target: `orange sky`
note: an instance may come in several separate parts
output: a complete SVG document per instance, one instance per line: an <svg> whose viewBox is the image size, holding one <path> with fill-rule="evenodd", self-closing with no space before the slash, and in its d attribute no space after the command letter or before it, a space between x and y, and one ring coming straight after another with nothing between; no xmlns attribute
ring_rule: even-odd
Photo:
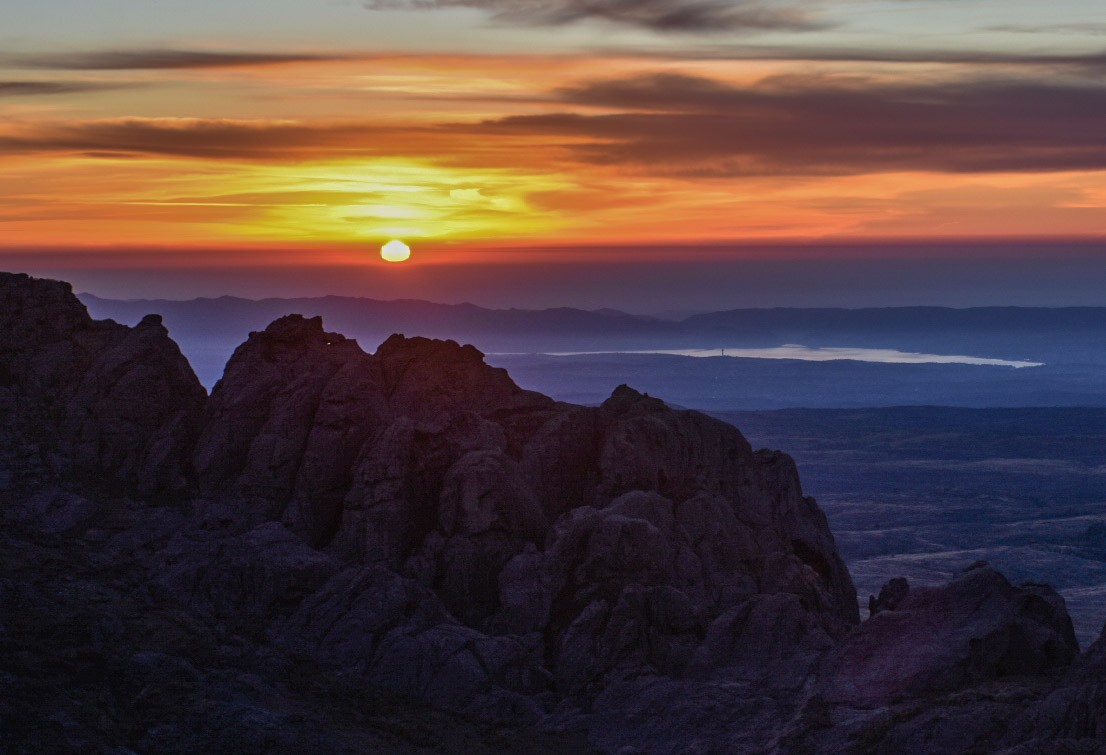
<svg viewBox="0 0 1106 755"><path fill-rule="evenodd" d="M306 262L320 254L347 258L396 236L423 250L422 261L475 259L552 245L624 248L643 243L709 244L729 241L1064 237L1106 237L1106 89L1099 83L1100 57L1081 47L1021 50L1002 36L988 52L925 48L924 40L880 53L879 34L869 33L867 48L828 47L852 36L816 37L817 45L720 47L719 38L657 36L652 26L629 37L588 36L529 50L534 31L489 27L466 10L470 33L445 42L448 26L432 27L405 51L402 39L375 40L373 45L326 45L320 31L290 46L274 26L267 39L175 37L146 31L131 29L95 48L88 40L60 39L0 58L0 245L9 248L159 248L147 257L195 248L241 249L243 261L258 248L295 250ZM820 27L786 17L777 33L798 37ZM469 49L492 38L504 40L497 55ZM881 10L890 24L902 7Z"/></svg>

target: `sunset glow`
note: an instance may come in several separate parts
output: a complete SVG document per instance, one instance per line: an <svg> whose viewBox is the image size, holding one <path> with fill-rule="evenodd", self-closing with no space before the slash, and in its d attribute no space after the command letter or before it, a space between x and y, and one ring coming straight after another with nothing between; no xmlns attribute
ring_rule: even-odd
<svg viewBox="0 0 1106 755"><path fill-rule="evenodd" d="M1101 113L1106 104L1098 37L1071 32L1085 16L1084 3L1065 0L1045 20L1032 8L1014 24L1004 3L977 2L971 18L949 3L871 1L861 22L853 3L829 2L813 10L784 8L761 29L720 10L709 28L668 28L662 15L541 14L510 3L354 3L246 2L216 18L151 14L115 32L102 21L138 12L137 0L115 0L109 13L73 3L74 29L84 15L98 32L64 33L33 7L8 12L21 40L0 58L0 250L157 247L239 249L243 260L262 247L308 260L392 237L432 246L423 263L477 261L490 250L593 244L611 249L588 259L625 260L624 248L661 243L695 244L1037 238L1099 239L1106 235L1106 166Z"/></svg>
<svg viewBox="0 0 1106 755"><path fill-rule="evenodd" d="M405 262L411 257L411 250L409 246L401 241L397 240L393 240L388 242L381 247L381 255L382 259L388 262Z"/></svg>

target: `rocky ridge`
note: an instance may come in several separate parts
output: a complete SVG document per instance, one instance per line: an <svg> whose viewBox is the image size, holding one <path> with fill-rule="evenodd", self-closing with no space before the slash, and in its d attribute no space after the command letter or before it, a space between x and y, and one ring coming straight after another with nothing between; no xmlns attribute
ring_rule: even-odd
<svg viewBox="0 0 1106 755"><path fill-rule="evenodd" d="M313 320L289 314L240 345L209 398L155 315L134 328L92 320L65 283L0 274L0 489L5 541L0 599L1 672L17 692L0 705L0 728L20 753L47 735L57 751L434 751L452 737L467 737L472 751L579 751L583 737L597 750L626 752L847 751L950 752L1056 745L1058 735L1090 747L1101 734L1101 642L1081 658L1061 597L1043 585L1013 586L986 565L976 565L941 589L894 583L872 602L872 619L861 624L854 589L821 510L803 494L794 464L784 453L753 450L734 427L621 386L599 408L567 405L519 388L472 346L393 335L372 354ZM63 656L82 662L59 669Z"/></svg>

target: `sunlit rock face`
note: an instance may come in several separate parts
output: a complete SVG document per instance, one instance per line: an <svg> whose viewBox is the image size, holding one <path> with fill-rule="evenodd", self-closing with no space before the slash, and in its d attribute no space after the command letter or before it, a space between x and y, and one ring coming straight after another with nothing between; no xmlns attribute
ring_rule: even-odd
<svg viewBox="0 0 1106 755"><path fill-rule="evenodd" d="M226 741L205 728L253 731L266 720L256 750L355 751L369 741L382 752L395 742L354 709L380 690L467 715L542 727L543 735L517 741L516 751L578 752L579 742L554 751L550 732L582 732L593 747L610 752L960 752L1048 739L1044 732L1085 740L1101 736L1103 654L1098 646L1080 661L1063 600L1047 586L1013 586L988 566L977 566L939 588L892 583L872 602L874 618L860 625L855 590L821 511L802 491L794 462L782 452L753 449L735 427L620 386L598 407L573 406L522 389L471 346L395 335L370 354L313 318L284 316L240 345L208 399L156 316L133 328L90 320L66 284L0 275L0 516L4 581L0 585L0 639L13 666L0 669L21 691L0 700L0 717L23 720L28 743L70 720L60 752L115 745L157 750L140 732L156 731L178 751L221 751ZM42 680L54 653L92 664ZM124 680L110 690L81 681L114 676ZM441 736L448 738L463 719L449 719Z"/></svg>

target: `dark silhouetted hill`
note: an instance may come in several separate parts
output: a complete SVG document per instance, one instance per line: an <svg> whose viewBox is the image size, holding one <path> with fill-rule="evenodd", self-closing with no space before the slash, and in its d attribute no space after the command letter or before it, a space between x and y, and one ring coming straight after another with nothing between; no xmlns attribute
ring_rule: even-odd
<svg viewBox="0 0 1106 755"><path fill-rule="evenodd" d="M620 386L597 408L565 404L519 387L475 348L449 341L391 336L372 355L312 317L287 313L237 347L220 381L207 398L155 316L132 328L91 320L64 284L5 274L0 277L0 332L19 335L0 342L0 565L0 671L6 688L0 706L6 747L19 751L298 752L579 752L584 745L603 752L770 751L842 752L869 749L935 753L1052 745L1062 736L1093 742L1101 716L1098 646L1081 658L1062 598L1045 585L1013 585L987 565L974 564L945 586L912 589L861 625L853 584L820 509L802 490L793 460L779 451L755 450L732 425Z"/></svg>

